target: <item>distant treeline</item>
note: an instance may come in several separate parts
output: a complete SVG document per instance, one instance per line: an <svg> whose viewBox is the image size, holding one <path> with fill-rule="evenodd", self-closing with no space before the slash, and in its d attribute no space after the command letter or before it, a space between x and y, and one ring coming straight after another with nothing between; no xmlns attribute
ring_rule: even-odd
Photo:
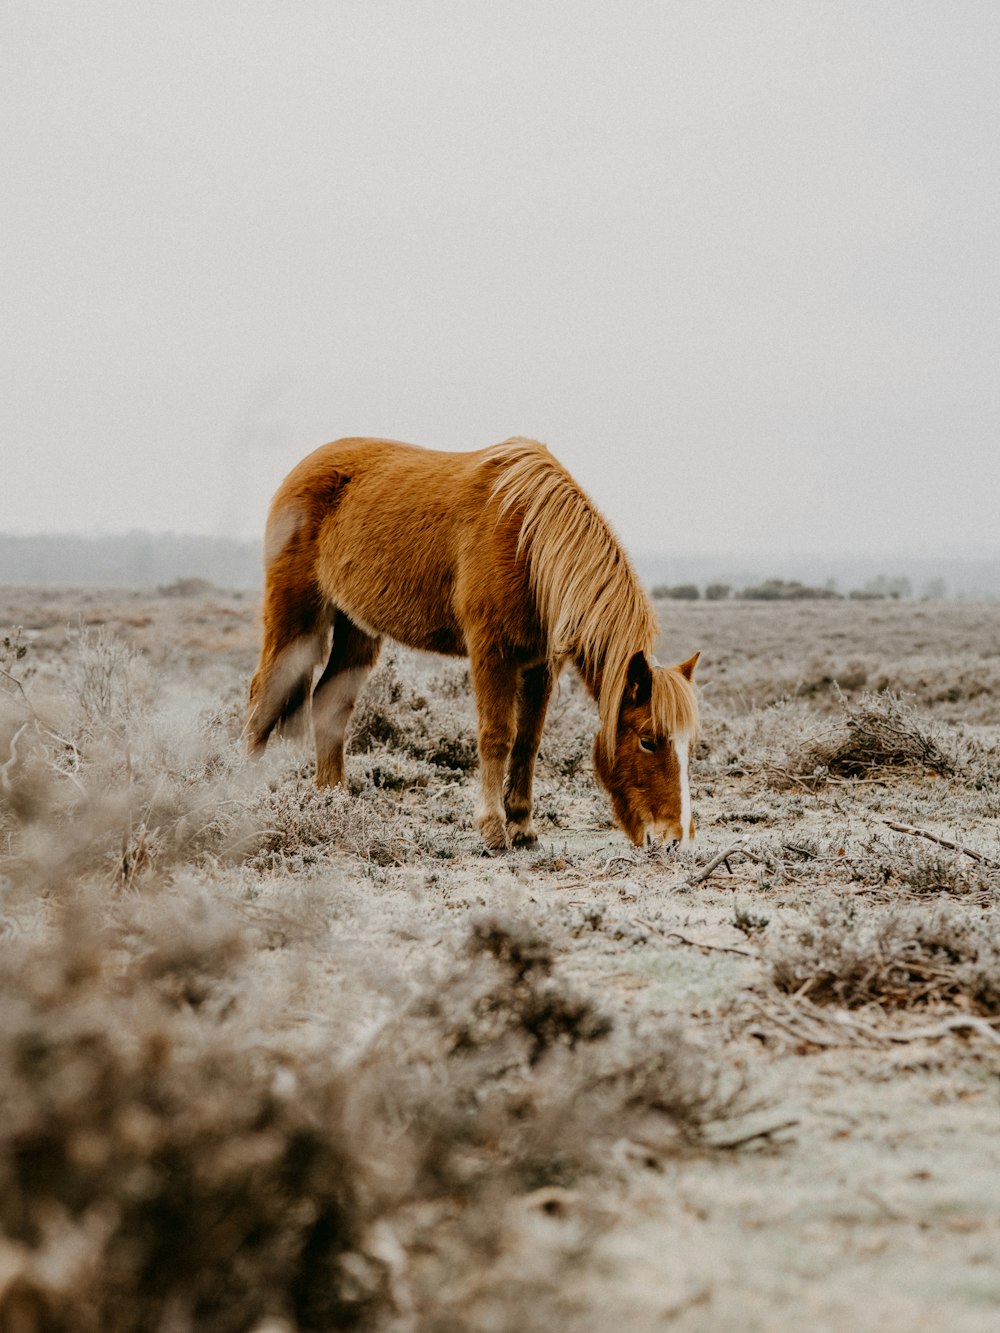
<svg viewBox="0 0 1000 1333"><path fill-rule="evenodd" d="M22 535L0 534L0 583L24 585L57 585L147 587L170 584L180 579L202 579L224 588L252 588L262 583L261 547L258 542L171 533L136 532L119 535Z"/></svg>
<svg viewBox="0 0 1000 1333"><path fill-rule="evenodd" d="M184 534L136 531L118 535L41 534L35 535L0 534L0 584L158 588L197 578L222 588L259 589L263 580L261 544L257 541ZM761 578L761 572L736 567L727 557L701 557L687 561L652 555L636 561L644 582L656 597L713 601L735 599L770 601L836 597L937 600L948 597L999 598L1000 594L1000 559L900 561L895 568L909 570L905 578L878 573L878 565L852 569L836 558L815 570L818 559L785 562L786 578ZM826 578L827 570L839 578Z"/></svg>
<svg viewBox="0 0 1000 1333"><path fill-rule="evenodd" d="M775 601L836 599L865 600L902 600L914 598L911 581L906 577L892 578L881 575L866 582L863 587L840 592L833 579L821 586L806 584L800 581L772 578L736 589L728 583L716 582L706 584L703 591L696 583L659 584L652 588L653 598L695 601L703 597L710 601L728 600ZM931 579L919 594L920 600L942 600L949 595L944 579Z"/></svg>

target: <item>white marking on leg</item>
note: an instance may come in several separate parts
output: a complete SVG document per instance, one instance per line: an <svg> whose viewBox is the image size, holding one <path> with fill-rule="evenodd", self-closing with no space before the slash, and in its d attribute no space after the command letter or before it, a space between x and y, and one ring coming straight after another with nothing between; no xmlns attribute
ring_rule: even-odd
<svg viewBox="0 0 1000 1333"><path fill-rule="evenodd" d="M370 668L357 667L348 669L329 680L313 697L313 722L317 745L326 748L343 740L352 714L354 705L369 672Z"/></svg>
<svg viewBox="0 0 1000 1333"><path fill-rule="evenodd" d="M251 726L260 716L274 723L282 722L278 716L283 699L291 692L299 681L304 679L305 689L299 724L303 727L309 711L309 687L316 666L321 659L322 641L316 634L297 637L278 652L265 669L266 674L250 719ZM298 732L293 720L293 730Z"/></svg>
<svg viewBox="0 0 1000 1333"><path fill-rule="evenodd" d="M689 761L690 739L684 733L673 737L673 745L678 764L681 801L680 821L681 825L681 846L690 844L690 829L692 812L689 776Z"/></svg>
<svg viewBox="0 0 1000 1333"><path fill-rule="evenodd" d="M321 657L322 642L315 634L298 637L281 650L272 665L269 683L269 695L276 700L290 692L301 678L306 677L308 687L311 683L312 675ZM308 703L308 692L307 688L306 706Z"/></svg>

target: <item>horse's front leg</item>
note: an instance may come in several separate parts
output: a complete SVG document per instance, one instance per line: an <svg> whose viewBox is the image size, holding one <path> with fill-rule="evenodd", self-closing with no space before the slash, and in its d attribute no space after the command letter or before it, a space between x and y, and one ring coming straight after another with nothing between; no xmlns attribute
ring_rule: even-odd
<svg viewBox="0 0 1000 1333"><path fill-rule="evenodd" d="M504 775L514 736L518 671L516 666L495 653L486 653L481 656L474 655L470 663L478 714L478 742L480 765L480 797L476 820L477 826L488 848L495 851L505 850L509 845L504 804Z"/></svg>
<svg viewBox="0 0 1000 1333"><path fill-rule="evenodd" d="M513 845L530 845L538 841L532 818L532 790L535 763L553 683L553 674L548 663L526 668L521 674L516 707L516 731L505 786L504 803L508 835Z"/></svg>

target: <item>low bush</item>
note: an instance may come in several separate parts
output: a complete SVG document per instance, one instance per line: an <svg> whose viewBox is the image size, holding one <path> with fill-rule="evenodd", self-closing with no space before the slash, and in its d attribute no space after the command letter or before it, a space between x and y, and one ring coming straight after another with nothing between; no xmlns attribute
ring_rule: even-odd
<svg viewBox="0 0 1000 1333"><path fill-rule="evenodd" d="M92 896L67 903L45 936L0 942L0 1082L5 1090L0 1150L0 1326L32 1333L127 1333L166 1328L242 1333L269 1319L303 1331L385 1327L387 1319L406 1316L419 1327L489 1329L499 1291L507 1319L516 1307L503 1266L509 1202L535 1189L567 1186L604 1167L614 1142L635 1135L648 1156L703 1143L709 1127L738 1109L740 1089L689 1047L674 1027L638 1030L565 987L556 970L550 944L532 929L493 916L475 924L461 959L352 1056L327 1050L293 1054L277 1026L264 1031L254 1001L263 938L240 907L177 884L141 899ZM552 1291L529 1291L521 1327L538 1327L540 1309L555 1317ZM289 1007L272 976L269 1009Z"/></svg>
<svg viewBox="0 0 1000 1333"><path fill-rule="evenodd" d="M918 768L942 775L953 775L959 766L956 756L931 726L919 717L911 705L897 695L885 690L879 693L864 693L856 703L844 702L840 719L819 738L813 737L789 757L786 767L793 774L821 776L826 773L844 777L864 777L881 770L904 767Z"/></svg>
<svg viewBox="0 0 1000 1333"><path fill-rule="evenodd" d="M916 908L860 912L852 905L830 903L817 906L808 920L769 942L765 952L775 987L820 1004L837 1004L850 1009L872 1003L888 1009L935 1003L951 1003L984 1015L1000 1013L1000 945L986 920L945 903L932 912Z"/></svg>
<svg viewBox="0 0 1000 1333"><path fill-rule="evenodd" d="M701 595L699 587L691 582L675 585L662 584L654 586L651 590L651 594L654 599L665 599L689 601L699 600Z"/></svg>
<svg viewBox="0 0 1000 1333"><path fill-rule="evenodd" d="M842 595L832 588L807 585L795 580L769 579L759 584L746 586L736 594L739 599L746 600L778 601L795 600L839 599Z"/></svg>
<svg viewBox="0 0 1000 1333"><path fill-rule="evenodd" d="M478 764L477 736L470 688L466 696L467 706L464 710L453 695L441 697L437 692L431 700L399 676L397 652L389 651L373 672L359 698L348 739L348 749L353 752L367 752L380 747L389 747L439 767L466 772Z"/></svg>

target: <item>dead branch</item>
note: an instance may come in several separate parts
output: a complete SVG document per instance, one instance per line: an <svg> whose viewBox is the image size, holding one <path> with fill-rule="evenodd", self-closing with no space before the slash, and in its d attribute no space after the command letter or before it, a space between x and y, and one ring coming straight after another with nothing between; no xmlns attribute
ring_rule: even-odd
<svg viewBox="0 0 1000 1333"><path fill-rule="evenodd" d="M1000 1046L1000 1036L986 1019L970 1015L962 1015L947 1019L932 1027L913 1030L903 1033L889 1032L885 1034L890 1041L898 1043L907 1043L920 1040L936 1040L947 1036L956 1031L970 1030L985 1038L991 1045Z"/></svg>
<svg viewBox="0 0 1000 1333"><path fill-rule="evenodd" d="M954 1015L932 1026L899 1030L877 1027L857 1016L841 1010L825 1012L803 997L793 1004L786 1002L782 1004L759 1002L759 1016L797 1042L828 1049L837 1046L859 1042L884 1046L888 1043L905 1044L925 1040L940 1040L955 1032L968 1030L984 1038L993 1046L1000 1046L1000 1033L995 1029L1000 1020L990 1020L973 1015ZM756 1035L764 1034L766 1030L757 1028Z"/></svg>
<svg viewBox="0 0 1000 1333"><path fill-rule="evenodd" d="M804 997L800 997L795 1002L759 1003L759 1015L796 1042L824 1048L831 1048L858 1042L884 1045L889 1035L879 1031L863 1020L842 1010L824 1011Z"/></svg>
<svg viewBox="0 0 1000 1333"><path fill-rule="evenodd" d="M729 871L728 861L730 857L739 854L756 863L765 866L768 870L773 872L774 866L770 860L759 853L753 851L745 846L742 839L732 845L724 851L718 854L699 872L689 877L687 881L688 887L694 887L706 881L720 865L725 864Z"/></svg>
<svg viewBox="0 0 1000 1333"><path fill-rule="evenodd" d="M657 931L667 939L675 939L682 944L705 951L727 953L750 958L760 958L756 952L733 947L715 945L693 940L675 931L667 932Z"/></svg>
<svg viewBox="0 0 1000 1333"><path fill-rule="evenodd" d="M28 726L30 722L24 721L14 734L9 744L9 757L0 767L0 787L5 793L10 794L11 786L9 775L9 771L16 761L17 753L17 743L21 736Z"/></svg>
<svg viewBox="0 0 1000 1333"><path fill-rule="evenodd" d="M635 869L637 862L630 856L626 855L616 854L609 858L604 864L598 874L602 877L606 875L611 866L620 863L625 864Z"/></svg>
<svg viewBox="0 0 1000 1333"><path fill-rule="evenodd" d="M760 957L755 952L726 946L720 946L692 940L676 931L665 931L655 923L646 918L640 917L635 917L634 922L665 939L670 940L676 940L680 943L706 951L731 953L748 957Z"/></svg>
<svg viewBox="0 0 1000 1333"><path fill-rule="evenodd" d="M707 865L699 872L688 879L688 884L692 887L707 880L720 865L727 861L730 856L743 849L742 839L711 859Z"/></svg>
<svg viewBox="0 0 1000 1333"><path fill-rule="evenodd" d="M956 851L991 868L1000 869L1000 863L983 854L949 839L933 833L930 831L891 820L882 818L881 822L892 830L912 836L920 837L951 850Z"/></svg>
<svg viewBox="0 0 1000 1333"><path fill-rule="evenodd" d="M798 1126L801 1122L797 1119L790 1119L741 1136L737 1138L723 1141L712 1141L711 1147L722 1150L734 1150L758 1139L767 1139L782 1131Z"/></svg>
<svg viewBox="0 0 1000 1333"><path fill-rule="evenodd" d="M812 774L811 785L809 777L799 777L784 768L772 763L768 763L764 765L765 771L770 772L785 782L796 785L809 794L814 795L819 785L825 780L825 776L820 778Z"/></svg>

